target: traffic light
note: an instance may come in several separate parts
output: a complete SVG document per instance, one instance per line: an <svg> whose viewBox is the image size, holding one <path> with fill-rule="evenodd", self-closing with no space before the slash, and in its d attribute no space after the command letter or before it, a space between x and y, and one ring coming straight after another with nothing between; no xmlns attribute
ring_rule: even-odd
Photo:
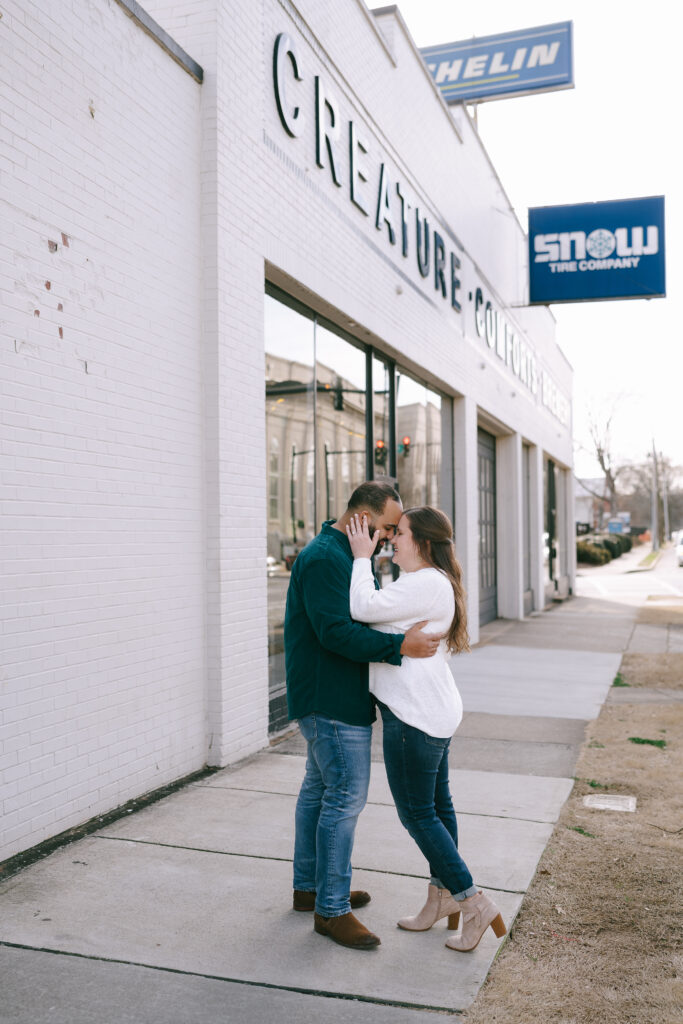
<svg viewBox="0 0 683 1024"><path fill-rule="evenodd" d="M375 444L375 452L374 456L375 464L378 466L384 467L387 459L387 450L384 440L378 439Z"/></svg>
<svg viewBox="0 0 683 1024"><path fill-rule="evenodd" d="M344 407L344 390L342 385L342 381L340 377L336 377L334 385L326 383L318 388L323 387L325 391L331 394L333 402L333 408L337 411L343 411Z"/></svg>
<svg viewBox="0 0 683 1024"><path fill-rule="evenodd" d="M410 436L406 435L402 439L401 443L398 445L398 449L399 453L405 457L409 456L411 440Z"/></svg>

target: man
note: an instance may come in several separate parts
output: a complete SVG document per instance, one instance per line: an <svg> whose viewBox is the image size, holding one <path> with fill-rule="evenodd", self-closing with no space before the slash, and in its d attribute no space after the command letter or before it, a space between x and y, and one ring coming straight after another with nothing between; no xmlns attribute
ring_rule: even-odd
<svg viewBox="0 0 683 1024"><path fill-rule="evenodd" d="M324 522L322 530L298 555L291 574L285 619L285 650L289 719L297 719L308 748L306 770L296 806L294 865L294 910L314 910L314 930L350 948L367 949L381 944L379 938L363 926L351 911L371 901L367 892L350 892L352 847L357 819L366 802L370 775L372 723L376 716L368 685L368 663L383 661L398 665L403 657L430 657L435 653L440 636L423 634L424 621L416 624L405 634L386 634L350 619L349 594L353 560L345 528L354 514L367 517L369 527L379 545L393 536L403 511L398 493L389 485L366 482L353 491L346 512L336 521Z"/></svg>

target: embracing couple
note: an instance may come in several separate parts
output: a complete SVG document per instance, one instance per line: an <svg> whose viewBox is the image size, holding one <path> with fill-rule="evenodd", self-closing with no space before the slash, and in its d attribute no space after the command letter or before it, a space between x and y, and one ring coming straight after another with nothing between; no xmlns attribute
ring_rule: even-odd
<svg viewBox="0 0 683 1024"><path fill-rule="evenodd" d="M403 511L398 493L389 485L366 482L353 491L345 513L336 521L329 521L297 557L290 580L285 621L285 646L289 717L296 720L307 745L306 771L296 806L293 909L314 912L314 930L349 948L367 950L381 943L352 912L370 902L369 893L350 890L352 849L357 819L366 803L370 776L372 723L378 706L383 720L383 751L388 780L399 818L426 858L431 875L426 902L417 915L398 920L399 928L423 932L444 916L454 931L462 914L462 930L445 944L460 952L474 949L489 924L499 938L506 930L496 905L476 885L458 850L456 818L449 789L448 754L450 740L462 717L462 703L448 664L448 654L468 649L465 600L459 564L455 557L451 524L443 512L427 506ZM372 554L388 539L403 575L380 590L373 571Z"/></svg>

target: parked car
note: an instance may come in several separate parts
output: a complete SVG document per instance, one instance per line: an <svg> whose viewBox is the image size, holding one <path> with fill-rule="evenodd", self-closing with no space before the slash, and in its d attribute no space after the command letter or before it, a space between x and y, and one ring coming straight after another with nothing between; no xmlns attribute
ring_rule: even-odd
<svg viewBox="0 0 683 1024"><path fill-rule="evenodd" d="M679 567L683 566L683 531L679 531L678 538L676 548L676 553L677 563Z"/></svg>

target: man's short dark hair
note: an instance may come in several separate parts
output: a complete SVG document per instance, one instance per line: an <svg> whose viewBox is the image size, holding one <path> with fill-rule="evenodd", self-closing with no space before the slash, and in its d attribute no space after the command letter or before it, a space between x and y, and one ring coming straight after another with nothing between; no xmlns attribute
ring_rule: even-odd
<svg viewBox="0 0 683 1024"><path fill-rule="evenodd" d="M355 489L351 495L347 507L347 511L352 511L363 508L367 508L377 516L381 515L385 508L387 501L391 500L401 503L399 493L390 485L371 481L366 481Z"/></svg>

